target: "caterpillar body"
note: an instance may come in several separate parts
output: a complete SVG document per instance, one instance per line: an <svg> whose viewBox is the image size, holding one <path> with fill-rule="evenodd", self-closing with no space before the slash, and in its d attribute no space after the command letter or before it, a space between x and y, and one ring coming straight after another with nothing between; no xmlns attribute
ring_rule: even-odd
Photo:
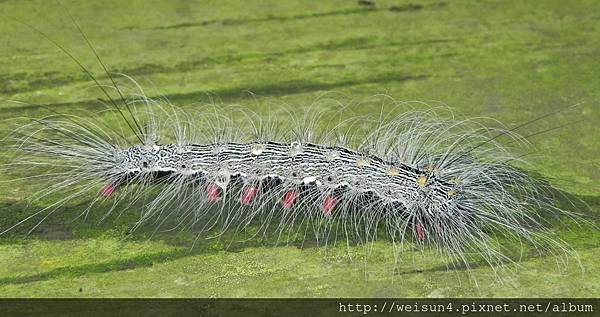
<svg viewBox="0 0 600 317"><path fill-rule="evenodd" d="M258 114L246 116L260 119L244 123L224 118L225 108L198 111L198 119L188 112L145 97L129 101L136 123L141 127L138 145L120 128L107 128L110 123L102 123L102 116L81 117L54 115L19 128L15 149L22 154L13 164L18 167L26 166L32 177L51 182L35 199L60 192L63 198L38 212L50 214L71 200L83 197L93 198L83 213L91 212L96 204L109 203L108 213L120 208L126 209L141 201L141 217L134 227L152 221L164 226L169 218L177 219L173 227L192 229L200 232L238 230L257 225L264 232L273 225L278 236L292 232L305 236L311 232L318 242L341 238L367 242L380 238L381 226L391 241L433 246L444 254L464 260L468 253L483 256L490 264L507 260L496 240L496 235L539 243L543 241L561 245L544 232L545 216L553 213L570 214L554 205L551 185L508 163L522 161L494 138L507 135L513 138L509 143L521 143L526 141L508 129L492 129L483 127L475 120L444 119L432 109L406 111L394 116L345 120L319 132L312 128L316 123L306 117L283 122L278 130L273 123L265 123ZM400 108L408 103L395 103Z"/></svg>
<svg viewBox="0 0 600 317"><path fill-rule="evenodd" d="M390 203L396 202L405 205L407 201L414 200L421 190L429 186L435 200L441 205L447 205L453 196L452 185L435 179L432 172L420 171L398 162L386 162L375 156L367 157L351 150L337 147L325 147L314 144L291 143L291 144L270 142L266 144L254 143L241 144L235 143L179 146L171 144L149 148L135 147L126 150L122 155L124 159L118 168L127 178L143 172L155 172L166 177L177 174L208 180L209 200L220 200L221 191L226 191L229 184L238 179L247 186L243 192L242 203L250 204L265 181L284 184L290 190L285 197L295 197L300 194L292 188L297 186L312 187L329 192L348 190L363 194L372 193L377 199ZM324 212L330 216L336 199L332 196L327 196ZM294 202L291 198L284 203L284 207L291 207ZM116 186L111 184L103 191L108 194ZM379 184L379 188L370 184Z"/></svg>

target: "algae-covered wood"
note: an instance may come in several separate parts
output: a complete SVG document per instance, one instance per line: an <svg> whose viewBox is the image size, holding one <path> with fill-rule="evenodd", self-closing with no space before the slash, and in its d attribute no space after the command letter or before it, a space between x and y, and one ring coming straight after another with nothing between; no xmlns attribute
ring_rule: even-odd
<svg viewBox="0 0 600 317"><path fill-rule="evenodd" d="M574 108L518 130L523 136L565 125L559 129L531 137L532 164L525 168L548 177L567 195L585 200L590 210L575 210L597 219L600 206L600 3L593 1L433 1L377 0L375 6L364 6L355 1L62 1L80 25L111 72L127 74L139 82L149 96L166 99L193 112L197 103L237 104L258 112L284 105L308 109L317 98L331 98L348 105L348 116L379 112L384 100L421 101L433 106L448 105L458 118L490 117L512 127L531 119L579 104ZM153 232L152 226L128 233L137 216L135 212L97 222L101 216L75 219L86 205L75 202L64 207L28 237L20 230L0 237L0 296L254 296L336 296L600 296L600 231L590 226L566 222L551 229L577 251L579 258L574 257L564 266L554 254L528 255L497 277L490 266L476 264L471 270L447 268L433 252L407 250L395 260L390 241L376 241L365 263L363 246L342 243L325 248L271 243L268 239L230 245L227 239L201 239L191 248L196 237L190 232ZM64 9L56 2L0 0L0 129L10 130L12 119L24 116L39 117L51 110L78 114L101 109L103 95L68 56L21 21L40 29L70 52L105 83L109 81ZM30 180L3 182L16 176L6 174L0 183L0 229L10 225L50 200L28 207L24 201L37 186ZM9 153L2 147L2 160L7 162Z"/></svg>

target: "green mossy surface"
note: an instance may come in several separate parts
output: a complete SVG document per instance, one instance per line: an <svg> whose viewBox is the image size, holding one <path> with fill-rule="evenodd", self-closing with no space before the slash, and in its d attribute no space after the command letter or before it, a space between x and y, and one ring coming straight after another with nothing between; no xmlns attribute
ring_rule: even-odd
<svg viewBox="0 0 600 317"><path fill-rule="evenodd" d="M125 73L135 78L150 96L165 96L173 103L194 110L194 103L239 104L256 111L284 104L303 108L324 95L348 104L353 115L380 111L381 99L372 97L381 93L400 101L419 100L433 105L448 104L458 118L489 117L511 126L578 103L576 108L519 130L524 135L584 119L584 120L530 139L537 152L527 168L550 178L568 196L583 199L591 208L570 210L585 213L598 225L600 196L600 4L596 1L435 1L379 0L373 9L351 1L111 1L63 1L73 16L77 19L111 71ZM575 249L577 257L548 254L529 254L496 274L490 266L474 264L471 269L448 269L444 261L431 251L406 250L395 260L390 242L376 241L366 260L363 246L340 244L325 248L293 243L276 245L268 239L230 245L231 239L199 239L192 249L196 236L185 232L154 232L151 226L129 233L130 225L138 218L134 211L99 222L101 213L85 220L77 217L85 205L76 201L63 208L27 237L22 229L0 237L0 296L46 297L143 296L180 297L255 297L496 296L600 296L600 230L591 226L565 222L551 229ZM66 47L104 82L106 78L63 8L48 1L0 1L0 128L9 131L13 119L24 116L38 117L48 113L41 105L61 112L80 114L98 108L101 94L70 59L36 32L12 19L32 24ZM25 200L42 184L14 180L14 175L3 174L0 184L0 228L5 228L52 201L50 197L28 207ZM8 160L6 149L2 147L3 162ZM29 102L21 105L8 99Z"/></svg>

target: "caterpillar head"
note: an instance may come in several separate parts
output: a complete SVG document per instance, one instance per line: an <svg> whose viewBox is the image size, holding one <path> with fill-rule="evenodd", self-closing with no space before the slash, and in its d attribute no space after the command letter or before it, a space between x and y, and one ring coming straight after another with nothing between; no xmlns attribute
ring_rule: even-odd
<svg viewBox="0 0 600 317"><path fill-rule="evenodd" d="M186 163L182 161L182 157L176 149L174 145L161 146L155 145L151 146L135 145L121 152L117 156L117 164L112 170L109 184L105 186L101 193L105 197L110 197L117 187L125 183L142 181L146 182L155 180L177 171L187 169Z"/></svg>

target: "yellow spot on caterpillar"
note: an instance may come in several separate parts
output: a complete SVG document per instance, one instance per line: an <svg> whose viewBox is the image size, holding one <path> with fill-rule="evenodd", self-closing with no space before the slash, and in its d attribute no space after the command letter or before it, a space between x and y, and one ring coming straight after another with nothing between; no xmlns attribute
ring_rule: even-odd
<svg viewBox="0 0 600 317"><path fill-rule="evenodd" d="M428 165L430 166L427 166L426 170L430 173L433 173L438 171L438 168L432 165Z"/></svg>
<svg viewBox="0 0 600 317"><path fill-rule="evenodd" d="M424 188L427 183L427 179L428 180L426 176L422 175L420 176L419 176L417 180L417 184L418 184L420 188Z"/></svg>
<svg viewBox="0 0 600 317"><path fill-rule="evenodd" d="M357 159L356 163L357 165L362 167L367 166L369 166L369 160L366 158L360 158L358 159Z"/></svg>
<svg viewBox="0 0 600 317"><path fill-rule="evenodd" d="M266 145L262 144L253 144L251 147L251 154L254 155L259 155L266 149Z"/></svg>
<svg viewBox="0 0 600 317"><path fill-rule="evenodd" d="M448 197L451 197L455 195L456 193L456 191L452 189L447 192Z"/></svg>
<svg viewBox="0 0 600 317"><path fill-rule="evenodd" d="M389 167L387 171L387 175L392 176L396 176L400 174L400 173L399 169L394 167Z"/></svg>

